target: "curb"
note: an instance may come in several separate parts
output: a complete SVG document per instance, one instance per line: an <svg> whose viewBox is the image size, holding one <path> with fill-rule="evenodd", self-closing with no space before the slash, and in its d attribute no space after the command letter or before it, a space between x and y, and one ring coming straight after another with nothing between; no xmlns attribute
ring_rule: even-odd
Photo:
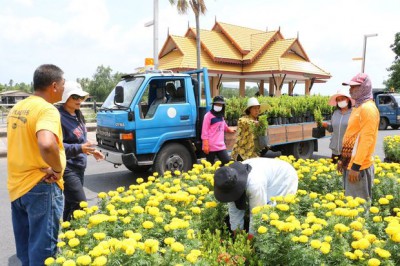
<svg viewBox="0 0 400 266"><path fill-rule="evenodd" d="M95 125L91 126L87 126L87 130L88 132L92 132L96 131L97 126ZM7 152L6 147L4 150L0 151L0 158L4 158L7 157ZM5 131L1 131L0 134L0 138L7 137L7 132Z"/></svg>

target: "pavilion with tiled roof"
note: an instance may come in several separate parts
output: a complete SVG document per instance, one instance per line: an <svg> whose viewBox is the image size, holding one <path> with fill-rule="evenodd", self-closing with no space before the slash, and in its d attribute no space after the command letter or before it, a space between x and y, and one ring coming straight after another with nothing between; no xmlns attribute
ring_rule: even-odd
<svg viewBox="0 0 400 266"><path fill-rule="evenodd" d="M292 96L295 84L304 84L304 94L309 95L313 84L324 82L331 77L329 73L312 63L303 48L298 38L285 39L279 30L275 31L265 31L238 26L220 22L216 22L211 30L201 30L201 65L208 68L212 90L212 95L218 95L218 88L221 82L239 81L240 96L245 96L245 81L258 83L260 94L264 94L264 81L269 82L269 95L281 96L284 83L288 86L288 94ZM169 35L159 54L159 68L180 72L197 68L196 49L196 30L190 27L184 36Z"/></svg>

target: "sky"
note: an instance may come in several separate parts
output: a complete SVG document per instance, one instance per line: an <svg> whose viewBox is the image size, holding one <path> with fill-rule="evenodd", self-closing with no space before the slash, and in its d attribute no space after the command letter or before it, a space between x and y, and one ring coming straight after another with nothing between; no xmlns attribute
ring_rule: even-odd
<svg viewBox="0 0 400 266"><path fill-rule="evenodd" d="M41 64L50 63L57 65L65 71L65 79L92 78L98 66L109 66L115 72L132 73L138 67L143 66L145 57L153 57L153 28L143 25L153 19L153 0L0 0L0 83L7 85L11 79L15 83L23 82L30 83L35 69ZM395 56L389 46L393 44L395 34L400 31L400 0L338 0L332 1L310 0L248 0L244 1L232 0L205 0L208 9L205 15L200 17L200 25L202 29L210 30L216 21L262 30L280 30L285 39L299 36L299 40L311 61L332 75L331 79L322 84L314 84L312 94L330 95L335 93L343 81L348 81L361 70L362 61L352 59L362 57L365 34L378 34L378 36L367 38L365 73L369 74L374 88L382 88L384 80L388 78L387 68L391 66ZM169 34L183 36L189 26L195 27L194 13L190 11L185 15L180 15L168 0L159 0L159 49L160 51ZM294 93L304 94L304 85L297 84Z"/></svg>

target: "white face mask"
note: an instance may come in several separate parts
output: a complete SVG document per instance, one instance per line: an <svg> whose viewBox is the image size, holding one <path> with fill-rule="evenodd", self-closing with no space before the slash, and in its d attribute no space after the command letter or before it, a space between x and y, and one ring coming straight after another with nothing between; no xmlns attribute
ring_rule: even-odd
<svg viewBox="0 0 400 266"><path fill-rule="evenodd" d="M337 103L340 108L344 108L348 106L348 102L345 100L343 101L341 101Z"/></svg>
<svg viewBox="0 0 400 266"><path fill-rule="evenodd" d="M215 112L220 112L223 108L224 107L220 106L214 105L213 108Z"/></svg>

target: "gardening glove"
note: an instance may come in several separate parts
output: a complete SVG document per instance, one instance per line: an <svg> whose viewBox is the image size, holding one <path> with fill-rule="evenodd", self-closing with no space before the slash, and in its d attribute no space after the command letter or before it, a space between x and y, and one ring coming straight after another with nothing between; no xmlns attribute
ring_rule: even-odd
<svg viewBox="0 0 400 266"><path fill-rule="evenodd" d="M203 150L205 154L209 154L209 140L205 140L207 139L203 140Z"/></svg>
<svg viewBox="0 0 400 266"><path fill-rule="evenodd" d="M328 123L326 122L322 122L322 127L327 128L328 127Z"/></svg>

